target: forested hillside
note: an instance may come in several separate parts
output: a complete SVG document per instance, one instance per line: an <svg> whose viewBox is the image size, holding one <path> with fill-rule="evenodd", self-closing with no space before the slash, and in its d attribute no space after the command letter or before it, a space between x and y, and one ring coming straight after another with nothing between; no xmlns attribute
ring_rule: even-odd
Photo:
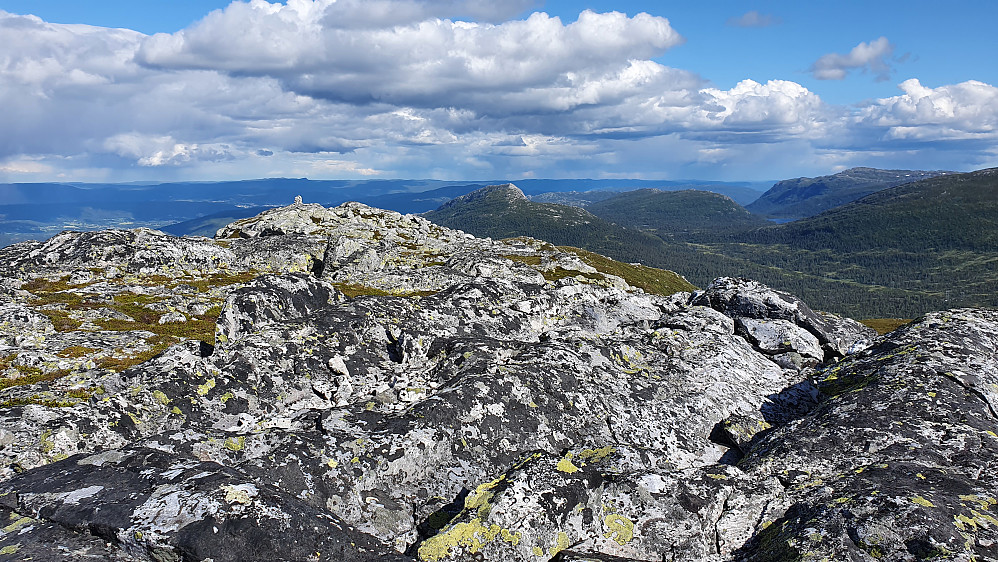
<svg viewBox="0 0 998 562"><path fill-rule="evenodd" d="M861 318L880 317L913 317L929 311L959 306L998 306L998 192L998 171L993 169L965 174L946 175L887 189L818 216L786 224L760 227L758 220L739 213L736 205L712 195L642 191L624 195L590 206L605 217L601 218L579 208L530 202L507 188L477 198L467 197L426 215L433 221L481 236L502 237L526 235L548 240L555 244L577 246L623 260L676 271L701 287L717 276L745 276L798 295L822 309ZM712 217L725 216L735 217L713 222L731 227L706 228ZM664 205L669 198L685 198L685 205ZM625 228L622 223L642 228Z"/></svg>
<svg viewBox="0 0 998 562"><path fill-rule="evenodd" d="M909 170L887 170L863 167L849 169L835 174L811 178L804 177L780 181L760 197L746 206L749 211L767 217L789 219L797 219L816 215L827 210L843 205L884 189L952 172Z"/></svg>
<svg viewBox="0 0 998 562"><path fill-rule="evenodd" d="M643 189L623 193L615 197L587 205L587 210L600 217L618 224L652 232L666 240L701 241L768 225L768 221L751 213L728 197L714 193L696 190L689 190L669 192L652 189Z"/></svg>

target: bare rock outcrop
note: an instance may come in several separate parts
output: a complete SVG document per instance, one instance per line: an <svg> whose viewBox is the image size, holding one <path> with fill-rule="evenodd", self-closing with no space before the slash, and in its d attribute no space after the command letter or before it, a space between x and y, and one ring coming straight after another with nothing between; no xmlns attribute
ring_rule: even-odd
<svg viewBox="0 0 998 562"><path fill-rule="evenodd" d="M629 561L887 559L993 560L998 538L998 356L998 312L979 310L940 312L880 339L852 320L814 312L798 299L748 280L722 278L694 297L681 282L665 294L646 294L615 273L589 264L584 254L531 239L481 240L425 221L352 203L330 209L298 202L222 228L217 239L175 239L152 232L64 233L53 240L7 247L7 300L0 308L0 515L8 519L0 532L0 559L71 559L68 551L101 560L574 560ZM145 254L146 244L164 250L163 258Z"/></svg>

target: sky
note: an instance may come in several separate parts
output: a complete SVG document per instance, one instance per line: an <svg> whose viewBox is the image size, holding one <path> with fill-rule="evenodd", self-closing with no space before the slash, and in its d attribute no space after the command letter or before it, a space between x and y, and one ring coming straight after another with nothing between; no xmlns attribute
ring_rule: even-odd
<svg viewBox="0 0 998 562"><path fill-rule="evenodd" d="M163 1L0 0L0 182L87 182L217 180L275 177L326 179L429 178L447 180L542 178L620 178L764 181L832 173L855 166L966 171L998 166L998 36L990 29L998 18L998 2L991 0L894 0L825 2L724 0L710 2L517 0L411 0Z"/></svg>

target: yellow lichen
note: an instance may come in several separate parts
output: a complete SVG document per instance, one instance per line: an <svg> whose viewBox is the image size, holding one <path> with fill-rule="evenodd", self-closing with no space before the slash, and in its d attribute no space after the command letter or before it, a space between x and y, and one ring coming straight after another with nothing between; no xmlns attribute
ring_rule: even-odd
<svg viewBox="0 0 998 562"><path fill-rule="evenodd" d="M992 497L975 495L959 495L960 502L973 502L979 505L981 509L988 510L994 505L998 504L998 500Z"/></svg>
<svg viewBox="0 0 998 562"><path fill-rule="evenodd" d="M532 550L532 551L535 556L540 556L538 557L544 556L544 552L542 548L538 546L534 546Z"/></svg>
<svg viewBox="0 0 998 562"><path fill-rule="evenodd" d="M570 451L566 456L559 461L556 466L556 470L570 474L578 472L580 470L572 461L573 455Z"/></svg>
<svg viewBox="0 0 998 562"><path fill-rule="evenodd" d="M520 532L511 532L510 530L503 528L500 532L499 536L503 541L515 546L519 543L521 536Z"/></svg>
<svg viewBox="0 0 998 562"><path fill-rule="evenodd" d="M925 507L935 507L935 505L930 501L921 496L915 496L911 498L912 502L918 505Z"/></svg>
<svg viewBox="0 0 998 562"><path fill-rule="evenodd" d="M418 555L420 559L429 562L441 560L449 555L452 548L463 547L473 554L481 551L484 546L492 542L497 538L515 545L520 541L520 534L511 532L493 524L487 526L483 525L480 519L476 518L468 522L463 522L455 524L443 532L423 542L418 549Z"/></svg>
<svg viewBox="0 0 998 562"><path fill-rule="evenodd" d="M971 512L977 519L985 521L997 527L998 527L998 519L990 515L981 513L975 510L971 510Z"/></svg>
<svg viewBox="0 0 998 562"><path fill-rule="evenodd" d="M553 558L562 551L566 549L570 546L570 542L567 533L563 532L559 532L556 537L555 546L550 549L548 555Z"/></svg>
<svg viewBox="0 0 998 562"><path fill-rule="evenodd" d="M209 391L215 387L216 382L214 378L209 378L205 383L197 387L197 391L199 395L203 396L207 395Z"/></svg>
<svg viewBox="0 0 998 562"><path fill-rule="evenodd" d="M236 503L241 504L249 504L252 500L248 491L237 486L229 485L223 485L222 489L225 493L225 499L226 503L232 504Z"/></svg>
<svg viewBox="0 0 998 562"><path fill-rule="evenodd" d="M495 496L494 488L505 479L505 474L497 479L479 486L465 498L465 509L468 511L476 511L479 518L485 519L491 511L491 499Z"/></svg>
<svg viewBox="0 0 998 562"><path fill-rule="evenodd" d="M39 439L40 444L39 449L42 454L47 455L53 451L55 447L55 443L52 437L52 430L45 430L42 434Z"/></svg>
<svg viewBox="0 0 998 562"><path fill-rule="evenodd" d="M628 542L633 539L633 535L634 523L618 514L609 514L604 519L604 523L609 531L603 534L605 538L611 538L620 545L624 545Z"/></svg>
<svg viewBox="0 0 998 562"><path fill-rule="evenodd" d="M11 545L0 548L0 554L5 555L11 555L16 553L20 549L20 545Z"/></svg>
<svg viewBox="0 0 998 562"><path fill-rule="evenodd" d="M579 458L588 462L597 462L601 461L616 451L615 447L609 446L608 446L597 449L585 449L579 453Z"/></svg>
<svg viewBox="0 0 998 562"><path fill-rule="evenodd" d="M224 446L228 449L235 452L241 451L245 446L245 436L239 436L235 438L227 438L225 442L224 441Z"/></svg>
<svg viewBox="0 0 998 562"><path fill-rule="evenodd" d="M157 401L163 405L168 405L171 401L169 397L166 394L159 390L154 390L152 394Z"/></svg>
<svg viewBox="0 0 998 562"><path fill-rule="evenodd" d="M11 514L11 518L14 519L13 523L6 526L1 529L6 533L10 533L26 525L32 521L32 519L28 517L22 517L15 514Z"/></svg>

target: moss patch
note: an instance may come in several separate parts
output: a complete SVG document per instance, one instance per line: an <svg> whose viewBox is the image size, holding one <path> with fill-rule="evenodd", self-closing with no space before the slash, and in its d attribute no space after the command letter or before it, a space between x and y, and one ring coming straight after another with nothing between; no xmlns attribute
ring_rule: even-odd
<svg viewBox="0 0 998 562"><path fill-rule="evenodd" d="M504 255L503 257L512 261L518 262L530 266L539 266L542 260L540 255Z"/></svg>

